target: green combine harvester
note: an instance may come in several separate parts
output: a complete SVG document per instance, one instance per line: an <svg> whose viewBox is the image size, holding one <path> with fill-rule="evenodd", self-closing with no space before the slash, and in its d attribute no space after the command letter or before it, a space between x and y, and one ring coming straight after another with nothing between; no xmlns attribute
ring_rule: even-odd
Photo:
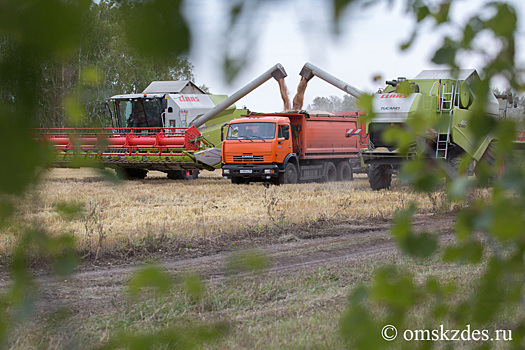
<svg viewBox="0 0 525 350"><path fill-rule="evenodd" d="M401 153L396 145L384 141L383 134L388 128L396 126L402 129L409 120L419 115L428 120L435 118L439 121L440 128L427 130L423 143L424 156L428 158L441 159L449 164L449 170L452 175L457 174L460 159L465 153L476 162L483 161L493 163L493 147L496 140L488 137L480 143L474 143L475 138L469 126L474 122L476 105L483 100L473 94L471 84L480 79L476 71L472 69L461 69L455 72L448 70L425 70L412 79L401 78L386 82L387 86L374 94L372 102L373 118L367 120L366 133L369 137L368 148L361 150L362 161L368 168L368 176L371 188L377 190L390 188L392 175L398 171L402 163L408 159L414 159L417 155L415 147L407 153ZM334 77L310 63L306 63L300 74L307 80L317 76L356 98L360 98L364 93L360 90ZM507 109L515 106L512 95L497 96L492 93L485 98L484 114L494 118L505 118ZM360 129L347 131L347 137L362 134ZM515 143L523 143L524 137L520 135L516 138Z"/></svg>

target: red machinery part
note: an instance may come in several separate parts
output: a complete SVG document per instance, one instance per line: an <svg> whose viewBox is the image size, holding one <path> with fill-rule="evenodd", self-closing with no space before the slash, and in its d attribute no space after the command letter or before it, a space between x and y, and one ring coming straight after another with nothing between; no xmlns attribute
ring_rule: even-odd
<svg viewBox="0 0 525 350"><path fill-rule="evenodd" d="M176 150L200 150L200 142L194 140L201 135L197 128L191 127L189 128L136 128L130 129L102 128L95 129L85 128L67 128L45 129L36 129L35 138L48 143L60 150L86 151L95 149L104 150L125 150L129 152L140 150L149 151L157 151L161 153L165 151Z"/></svg>
<svg viewBox="0 0 525 350"><path fill-rule="evenodd" d="M200 149L200 141L192 142L194 140L202 134L199 131L195 126L192 126L186 130L184 138L184 148L187 150L193 150L195 151Z"/></svg>

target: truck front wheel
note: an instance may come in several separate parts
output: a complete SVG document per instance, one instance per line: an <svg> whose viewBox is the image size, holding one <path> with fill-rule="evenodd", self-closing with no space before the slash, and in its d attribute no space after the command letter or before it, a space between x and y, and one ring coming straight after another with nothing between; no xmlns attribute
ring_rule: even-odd
<svg viewBox="0 0 525 350"><path fill-rule="evenodd" d="M293 163L288 163L285 168L285 172L279 173L277 180L275 183L278 185L283 184L294 184L298 182L298 174L297 169Z"/></svg>
<svg viewBox="0 0 525 350"><path fill-rule="evenodd" d="M232 184L249 184L249 180L243 178L237 177L232 177L231 180Z"/></svg>
<svg viewBox="0 0 525 350"><path fill-rule="evenodd" d="M391 169L392 171L392 166L387 164L381 164L379 165L370 165L369 170L369 177L368 175L370 185L372 190L376 190L387 189L391 186L392 174Z"/></svg>

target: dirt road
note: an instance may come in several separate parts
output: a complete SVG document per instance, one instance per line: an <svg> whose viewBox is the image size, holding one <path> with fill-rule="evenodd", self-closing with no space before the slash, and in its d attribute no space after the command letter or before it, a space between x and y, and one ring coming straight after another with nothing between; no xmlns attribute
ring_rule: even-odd
<svg viewBox="0 0 525 350"><path fill-rule="evenodd" d="M201 256L166 259L156 262L175 276L190 271L197 273L209 283L227 278L228 274L226 263L235 252L248 248L260 255L270 264L264 272L266 276L291 274L301 271L307 271L320 268L349 267L367 259L395 258L397 251L396 247L390 236L390 222L363 224L339 223L326 228L309 230L291 235L286 233L268 243L262 242L250 247L245 241L242 248L228 249L217 252L211 251L203 251ZM100 314L111 313L125 295L124 289L127 281L140 264L115 264L114 260L111 266L86 266L67 280L57 280L53 278L42 276L38 278L41 290L40 308L48 311L66 306L78 312L80 317ZM434 232L443 240L451 240L453 236L451 229L454 215L417 215L414 221L414 230ZM4 282L2 287L9 283Z"/></svg>

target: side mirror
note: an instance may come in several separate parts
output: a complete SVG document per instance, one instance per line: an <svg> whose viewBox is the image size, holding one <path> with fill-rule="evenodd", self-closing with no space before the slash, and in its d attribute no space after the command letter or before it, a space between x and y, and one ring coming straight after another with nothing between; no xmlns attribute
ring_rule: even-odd
<svg viewBox="0 0 525 350"><path fill-rule="evenodd" d="M167 104L167 100L168 99L164 98L161 100L161 104L162 110L166 110L168 103Z"/></svg>
<svg viewBox="0 0 525 350"><path fill-rule="evenodd" d="M290 128L289 125L284 125L283 128L283 132L285 140L288 140L289 138L289 132Z"/></svg>
<svg viewBox="0 0 525 350"><path fill-rule="evenodd" d="M224 141L224 128L230 124L227 123L223 125L222 124L221 131L221 142Z"/></svg>

